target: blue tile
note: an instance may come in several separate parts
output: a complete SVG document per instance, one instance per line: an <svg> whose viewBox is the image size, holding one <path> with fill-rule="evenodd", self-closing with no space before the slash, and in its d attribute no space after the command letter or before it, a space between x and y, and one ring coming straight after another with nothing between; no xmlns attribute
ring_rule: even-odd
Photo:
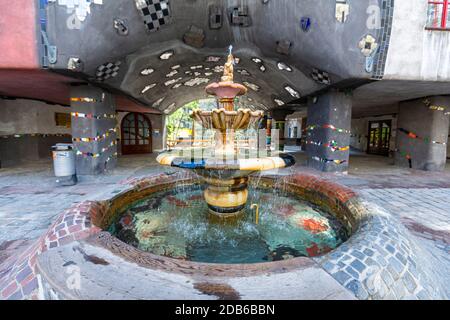
<svg viewBox="0 0 450 320"><path fill-rule="evenodd" d="M323 264L323 268L328 272L332 272L332 270L333 270L335 266L334 264L330 262L327 262Z"/></svg>
<svg viewBox="0 0 450 320"><path fill-rule="evenodd" d="M376 260L381 266L385 266L387 265L387 261L381 256L378 256L376 259Z"/></svg>
<svg viewBox="0 0 450 320"><path fill-rule="evenodd" d="M388 244L387 246L386 244L386 250L390 252L392 254L394 254L395 250L395 248Z"/></svg>
<svg viewBox="0 0 450 320"><path fill-rule="evenodd" d="M430 300L430 296L425 290L421 290L417 295L417 297L421 300Z"/></svg>
<svg viewBox="0 0 450 320"><path fill-rule="evenodd" d="M368 257L365 261L366 265L371 266L378 266L378 263L374 260L372 258Z"/></svg>
<svg viewBox="0 0 450 320"><path fill-rule="evenodd" d="M351 266L355 269L360 273L367 267L360 261L356 259L351 263Z"/></svg>
<svg viewBox="0 0 450 320"><path fill-rule="evenodd" d="M353 280L347 284L346 287L348 289L353 292L358 299L360 299L364 300L368 298L368 294L367 292L361 284L361 283L355 280Z"/></svg>
<svg viewBox="0 0 450 320"><path fill-rule="evenodd" d="M381 273L381 277L389 289L389 287L391 287L394 282L394 281L390 273L385 270L384 269Z"/></svg>
<svg viewBox="0 0 450 320"><path fill-rule="evenodd" d="M358 272L354 271L356 270L354 269L350 266L348 266L345 270L346 272L352 276L357 279L359 279L359 275Z"/></svg>
<svg viewBox="0 0 450 320"><path fill-rule="evenodd" d="M399 278L399 273L395 270L391 264L388 264L387 267L387 269L395 281L396 280Z"/></svg>
<svg viewBox="0 0 450 320"><path fill-rule="evenodd" d="M398 274L402 274L400 273L403 271L404 267L399 261L399 260L394 257L390 257L388 261L389 261L390 265L392 265L392 266Z"/></svg>
<svg viewBox="0 0 450 320"><path fill-rule="evenodd" d="M347 273L343 271L338 271L340 272L335 273L332 275L340 284L344 285L351 277Z"/></svg>
<svg viewBox="0 0 450 320"><path fill-rule="evenodd" d="M406 265L407 261L404 256L403 256L399 253L398 253L394 256L404 265Z"/></svg>
<svg viewBox="0 0 450 320"><path fill-rule="evenodd" d="M374 252L374 251L368 248L367 248L366 249L365 248L363 252L365 255L372 256L373 256Z"/></svg>
<svg viewBox="0 0 450 320"><path fill-rule="evenodd" d="M402 280L405 285L405 286L408 290L408 291L412 293L416 289L417 285L416 281L415 280L408 271L403 275Z"/></svg>
<svg viewBox="0 0 450 320"><path fill-rule="evenodd" d="M359 251L355 250L351 252L351 255L361 260L364 260L365 256L364 254Z"/></svg>

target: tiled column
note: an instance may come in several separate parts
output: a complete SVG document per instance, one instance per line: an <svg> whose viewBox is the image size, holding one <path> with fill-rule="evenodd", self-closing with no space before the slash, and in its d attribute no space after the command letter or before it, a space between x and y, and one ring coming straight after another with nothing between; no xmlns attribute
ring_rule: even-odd
<svg viewBox="0 0 450 320"><path fill-rule="evenodd" d="M395 160L396 164L400 166L429 171L442 171L445 167L446 162L449 127L450 97L444 96L437 96L403 102L399 104L399 109L397 134Z"/></svg>
<svg viewBox="0 0 450 320"><path fill-rule="evenodd" d="M71 94L72 122L72 135L76 157L76 170L78 175L97 175L115 167L117 160L117 130L116 125L117 121L115 101L113 96L109 93L97 88L89 86L72 87Z"/></svg>
<svg viewBox="0 0 450 320"><path fill-rule="evenodd" d="M327 172L344 172L348 171L349 159L349 149L351 122L352 102L351 95L343 92L335 91L330 91L314 99L309 99L308 106L307 127L304 128L306 136L306 149L308 166Z"/></svg>

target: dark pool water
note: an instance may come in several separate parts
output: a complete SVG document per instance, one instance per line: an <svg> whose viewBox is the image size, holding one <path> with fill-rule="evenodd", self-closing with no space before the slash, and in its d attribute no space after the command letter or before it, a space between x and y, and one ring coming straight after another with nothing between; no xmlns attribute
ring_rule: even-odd
<svg viewBox="0 0 450 320"><path fill-rule="evenodd" d="M228 224L218 224L210 221L207 206L203 199L203 190L198 186L189 186L166 192L156 193L149 197L132 204L125 209L118 220L111 226L109 231L121 240L144 251L160 255L199 262L234 264L241 263L256 263L283 260L301 256L317 256L328 252L340 245L347 237L345 230L335 218L293 195L270 190L250 189L249 199L244 218L236 222ZM259 204L260 218L258 226L254 222L254 211L249 208L252 203Z"/></svg>

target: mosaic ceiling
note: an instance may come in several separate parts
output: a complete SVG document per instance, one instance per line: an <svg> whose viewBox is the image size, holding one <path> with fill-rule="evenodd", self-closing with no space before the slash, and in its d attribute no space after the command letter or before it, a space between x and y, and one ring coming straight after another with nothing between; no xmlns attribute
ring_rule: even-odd
<svg viewBox="0 0 450 320"><path fill-rule="evenodd" d="M328 39L321 25L321 21L335 25L351 24L352 8L358 9L359 4L351 4L344 0L336 0L330 18L314 6L309 15L302 15L294 1L247 0L243 1L151 0L40 0L41 30L43 37L43 61L53 70L59 72L78 72L77 77L86 79L96 85L121 91L146 105L167 113L194 99L207 97L203 89L208 83L219 80L229 43L235 45L235 79L250 88L246 100L251 108L262 109L280 108L342 80L340 73L349 74L339 59L348 62L349 58L330 55L325 51L326 46L318 46L313 34L319 32L327 46L335 45L339 39ZM374 56L379 46L376 35L365 32L354 36L351 43L354 49L350 52L363 68L357 71L366 75L374 68ZM284 23L271 23L282 18Z"/></svg>
<svg viewBox="0 0 450 320"><path fill-rule="evenodd" d="M222 74L226 56L226 48L218 50L203 49L195 49L182 43L171 42L171 49L165 51L153 50L149 47L141 49L138 53L126 57L130 62L124 75L110 81L135 98L142 100L166 113L173 111L178 107L197 98L207 98L204 88L209 83L219 81ZM235 60L235 81L243 84L249 88L248 92L241 103L250 108L267 110L284 105L296 99L301 98L301 92L297 86L300 82L302 89L312 90L317 86L315 82L299 70L289 66L281 61L260 57L256 47L241 46L234 49ZM261 66L265 67L261 71Z"/></svg>

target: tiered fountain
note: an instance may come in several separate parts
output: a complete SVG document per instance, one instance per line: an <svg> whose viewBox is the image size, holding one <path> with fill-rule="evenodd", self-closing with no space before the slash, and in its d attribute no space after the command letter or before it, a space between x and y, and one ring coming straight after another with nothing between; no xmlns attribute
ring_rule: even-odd
<svg viewBox="0 0 450 320"><path fill-rule="evenodd" d="M264 147L264 156L257 152L255 157L248 149L237 146L235 135L237 131L257 129L264 114L261 110L253 112L248 109L235 110L234 103L236 97L247 94L247 87L233 81L234 67L234 58L231 49L224 67L224 73L219 83L212 83L206 87L206 92L211 95L216 96L221 107L212 111L196 110L190 116L205 129L216 129L214 148L205 153L205 150L185 150L173 151L161 154L157 159L160 164L193 170L202 177L207 185L204 196L212 215L221 219L235 218L242 215L248 198L248 185L249 175L255 172L291 166L296 163L292 156L275 151L271 151L268 155Z"/></svg>
<svg viewBox="0 0 450 320"><path fill-rule="evenodd" d="M265 141L259 147L253 134L259 127L264 112L246 109L234 110L235 97L246 94L248 88L233 81L233 70L234 58L230 50L221 81L207 86L206 92L217 97L220 108L211 111L195 110L191 116L204 130L215 130L214 139L201 147L195 142L186 148L184 144L173 150L160 155L157 159L160 164L190 170L197 174L206 186L199 184L197 179L179 172L174 175L164 175L139 182L136 188L116 197L110 206L109 213L98 223L106 228L121 241L139 249L139 255L145 252L167 257L205 263L240 264L282 260L302 256L316 256L331 250L347 239L347 231L337 219L321 208L329 202L334 210L337 203L335 199L328 201L329 196L310 189L308 184L294 183L286 177L263 177L252 179L252 173L291 166L296 162L291 155L269 150ZM336 216L340 216L339 205Z"/></svg>

